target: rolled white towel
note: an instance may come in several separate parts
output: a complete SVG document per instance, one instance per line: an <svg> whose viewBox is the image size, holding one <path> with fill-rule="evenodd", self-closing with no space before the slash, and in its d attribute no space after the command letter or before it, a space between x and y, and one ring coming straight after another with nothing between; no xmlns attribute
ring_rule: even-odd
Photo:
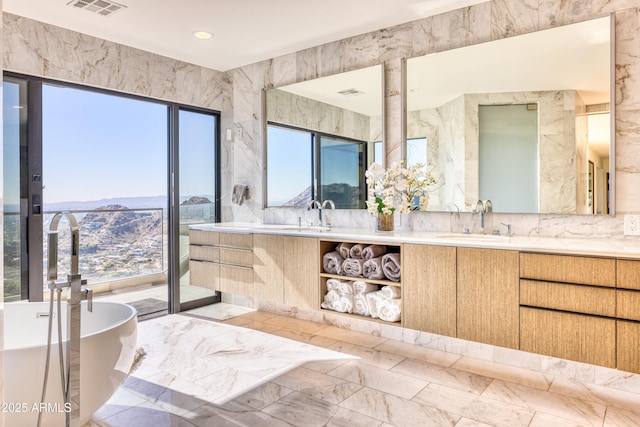
<svg viewBox="0 0 640 427"><path fill-rule="evenodd" d="M324 295L322 304L321 305L322 308L329 309L333 310L333 304L340 298L340 294L335 290L330 290Z"/></svg>
<svg viewBox="0 0 640 427"><path fill-rule="evenodd" d="M356 293L353 297L353 313L365 316L369 316L371 312L369 301L366 297L367 293Z"/></svg>
<svg viewBox="0 0 640 427"><path fill-rule="evenodd" d="M338 312L345 313L352 313L354 300L352 295L341 295L332 305L334 310Z"/></svg>
<svg viewBox="0 0 640 427"><path fill-rule="evenodd" d="M369 283L362 281L354 281L353 284L354 293L357 294L367 293L379 290L378 285L377 285Z"/></svg>
<svg viewBox="0 0 640 427"><path fill-rule="evenodd" d="M323 272L331 274L342 274L342 265L344 260L338 252L334 251L323 255Z"/></svg>
<svg viewBox="0 0 640 427"><path fill-rule="evenodd" d="M399 297L395 299L384 299L379 303L378 310L378 315L380 319L389 322L397 322L401 320L402 301Z"/></svg>
<svg viewBox="0 0 640 427"><path fill-rule="evenodd" d="M401 292L400 287L394 286L385 286L380 289L380 295L385 298L387 299L391 299L400 298L401 294Z"/></svg>
<svg viewBox="0 0 640 427"><path fill-rule="evenodd" d="M380 257L385 254L387 250L386 246L382 245L370 245L365 247L362 251L361 255L363 260L367 261L367 260L375 258Z"/></svg>
<svg viewBox="0 0 640 427"><path fill-rule="evenodd" d="M342 268L342 274L353 277L362 277L364 260L356 258L349 258L343 261Z"/></svg>
<svg viewBox="0 0 640 427"><path fill-rule="evenodd" d="M385 299L379 294L379 290L375 292L371 292L366 294L365 295L369 304L370 312L370 316L373 318L379 318L379 309L380 303Z"/></svg>
<svg viewBox="0 0 640 427"><path fill-rule="evenodd" d="M376 257L378 258L367 259L363 264L363 277L371 279L384 279L385 275L382 266L382 257Z"/></svg>
<svg viewBox="0 0 640 427"><path fill-rule="evenodd" d="M327 291L333 290L337 291L341 295L350 294L354 293L353 283L350 281L343 281L336 279L331 278L327 280Z"/></svg>
<svg viewBox="0 0 640 427"><path fill-rule="evenodd" d="M335 249L341 256L345 259L350 257L350 249L351 249L353 245L352 243L342 242L337 245Z"/></svg>

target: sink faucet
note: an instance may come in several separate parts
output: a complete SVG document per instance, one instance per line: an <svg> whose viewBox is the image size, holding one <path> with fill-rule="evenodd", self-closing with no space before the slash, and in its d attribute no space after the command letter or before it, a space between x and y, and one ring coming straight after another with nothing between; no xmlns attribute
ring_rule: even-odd
<svg viewBox="0 0 640 427"><path fill-rule="evenodd" d="M306 206L306 210L308 211L314 208L318 210L318 216L317 221L318 219L318 225L321 225L322 217L322 206L317 200L313 199L308 202ZM311 221L311 225L314 225L314 221Z"/></svg>
<svg viewBox="0 0 640 427"><path fill-rule="evenodd" d="M492 213L492 204L491 200L478 200L476 203L474 208L472 212L479 214L480 233L485 234L485 217L487 213Z"/></svg>
<svg viewBox="0 0 640 427"><path fill-rule="evenodd" d="M328 204L333 211L335 211L335 204L332 200L328 199L324 200L321 206L322 210L327 209L324 207ZM327 211L324 216L324 225L327 226L330 230L331 226L331 216Z"/></svg>

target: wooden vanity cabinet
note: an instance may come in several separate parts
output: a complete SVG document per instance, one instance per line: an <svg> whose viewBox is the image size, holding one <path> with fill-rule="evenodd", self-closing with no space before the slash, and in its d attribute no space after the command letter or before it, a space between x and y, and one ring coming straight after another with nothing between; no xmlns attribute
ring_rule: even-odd
<svg viewBox="0 0 640 427"><path fill-rule="evenodd" d="M264 234L255 234L253 237L253 265L255 284L253 297L259 301L268 301L282 304L284 292L283 262L284 258L284 243L285 237L280 235Z"/></svg>
<svg viewBox="0 0 640 427"><path fill-rule="evenodd" d="M283 245L283 266L284 304L294 307L318 310L320 309L320 289L319 244L317 238L288 236L284 236Z"/></svg>
<svg viewBox="0 0 640 427"><path fill-rule="evenodd" d="M610 367L616 367L616 271L616 259L606 258L542 254L520 253L520 340L521 350L587 363Z"/></svg>
<svg viewBox="0 0 640 427"><path fill-rule="evenodd" d="M405 244L403 248L404 276L403 280L405 284L403 288L404 310L404 326L408 328L452 337L456 337L456 247L426 245L416 244Z"/></svg>
<svg viewBox="0 0 640 427"><path fill-rule="evenodd" d="M518 292L519 270L518 251L457 247L457 337L463 339L515 349L519 349L519 301Z"/></svg>
<svg viewBox="0 0 640 427"><path fill-rule="evenodd" d="M640 260L617 259L617 320L616 324L617 330L617 368L622 370L636 373L640 373Z"/></svg>
<svg viewBox="0 0 640 427"><path fill-rule="evenodd" d="M199 286L218 291L249 296L254 292L253 251L253 235L244 233L230 233L202 230L190 230L190 283L195 286Z"/></svg>

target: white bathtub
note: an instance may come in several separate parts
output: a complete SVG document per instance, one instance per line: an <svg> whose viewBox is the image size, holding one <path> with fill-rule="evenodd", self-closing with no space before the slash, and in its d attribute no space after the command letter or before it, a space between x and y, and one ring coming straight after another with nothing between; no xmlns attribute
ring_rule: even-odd
<svg viewBox="0 0 640 427"><path fill-rule="evenodd" d="M80 413L81 425L89 420L92 414L107 401L127 377L135 354L137 334L137 319L135 309L125 304L95 301L91 313L87 311L85 301L82 308L80 394ZM18 303L5 304L4 317L5 331L3 411L5 415L5 425L14 427L23 426L36 427L45 366L48 319L37 314L49 312L49 303ZM42 426L63 426L65 417L61 387L57 340L57 319L53 319L53 341L49 377L45 402L49 404L46 408L42 408L43 416ZM66 306L63 302L63 332L66 324Z"/></svg>

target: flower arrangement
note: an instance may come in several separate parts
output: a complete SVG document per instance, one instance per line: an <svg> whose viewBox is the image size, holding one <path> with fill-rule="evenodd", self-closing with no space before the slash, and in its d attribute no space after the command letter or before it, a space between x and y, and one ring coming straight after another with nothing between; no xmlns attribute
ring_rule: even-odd
<svg viewBox="0 0 640 427"><path fill-rule="evenodd" d="M420 162L408 168L404 168L404 162L396 162L386 169L374 162L365 173L366 181L368 185L368 198L366 202L368 211L373 215L379 214L389 216L399 207L402 213L407 213L415 209L426 210L429 199L429 188L437 182L431 173L426 171L426 166Z"/></svg>

